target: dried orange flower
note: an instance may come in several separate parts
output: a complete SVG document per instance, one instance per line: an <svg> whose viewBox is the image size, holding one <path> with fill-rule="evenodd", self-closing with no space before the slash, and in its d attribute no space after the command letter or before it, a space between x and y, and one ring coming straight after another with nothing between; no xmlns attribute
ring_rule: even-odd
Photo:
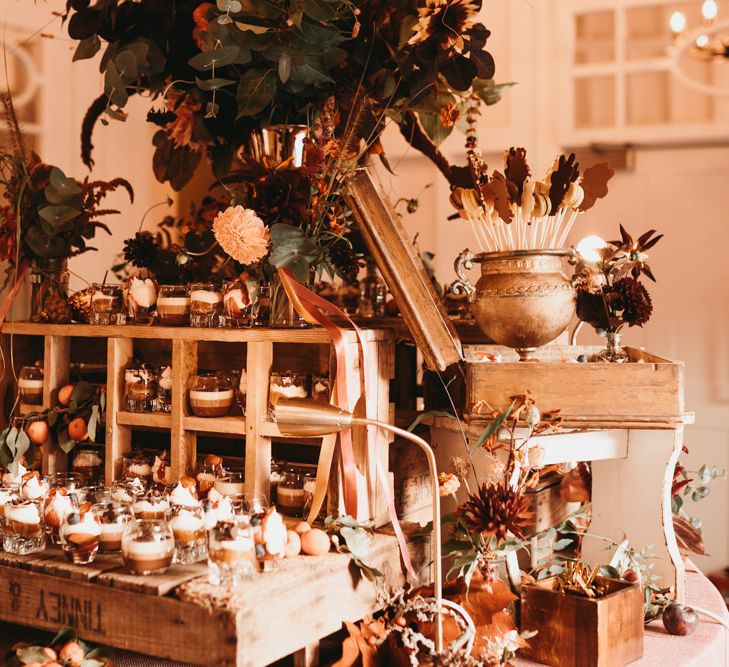
<svg viewBox="0 0 729 667"><path fill-rule="evenodd" d="M438 476L440 489L439 490L441 497L455 494L460 489L460 481L456 475L449 473L441 472Z"/></svg>
<svg viewBox="0 0 729 667"><path fill-rule="evenodd" d="M269 239L269 233L263 222L253 210L238 205L229 207L217 215L213 224L213 232L222 249L235 260L243 264L252 264L263 258L268 251Z"/></svg>

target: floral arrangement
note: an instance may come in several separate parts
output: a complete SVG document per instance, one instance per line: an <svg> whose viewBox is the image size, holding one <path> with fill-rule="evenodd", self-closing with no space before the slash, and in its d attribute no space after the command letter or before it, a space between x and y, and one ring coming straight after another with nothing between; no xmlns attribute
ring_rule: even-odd
<svg viewBox="0 0 729 667"><path fill-rule="evenodd" d="M0 150L0 184L5 202L0 208L0 259L10 262L10 269L30 260L40 260L69 258L93 250L87 242L93 239L98 228L110 233L109 227L98 219L119 212L112 209L104 209L101 204L107 194L120 187L126 190L133 200L133 190L126 180L119 178L108 181L90 181L87 177L82 183L66 176L61 169L42 162L38 155L27 150L15 114L12 98L8 92L0 94L7 126L11 139L10 147Z"/></svg>
<svg viewBox="0 0 729 667"><path fill-rule="evenodd" d="M58 393L58 405L53 408L16 417L0 435L0 465L17 477L22 473L21 466L33 464L36 457L36 448L44 444L51 436L61 450L67 454L81 441L97 442L97 436L103 436L104 431L102 423L105 413L106 397L105 388L82 381L73 385L69 384L61 388Z"/></svg>
<svg viewBox="0 0 729 667"><path fill-rule="evenodd" d="M475 117L471 113L466 147L475 187L455 187L451 194L451 202L460 217L470 222L481 252L492 252L537 249L555 249L563 247L578 215L590 209L598 199L607 196L607 183L615 173L605 162L590 167L580 176L580 170L574 154L558 156L542 181L533 177L524 148L511 148L505 153L503 171L494 170L490 176L477 146L475 130Z"/></svg>
<svg viewBox="0 0 729 667"><path fill-rule="evenodd" d="M127 0L99 0L95 3L68 1L65 17L70 37L78 42L74 59L91 58L103 48L100 67L104 77L104 92L91 104L82 126L82 156L86 165L92 165L92 132L97 121L125 120L128 97L136 92L160 100L160 108L149 110L148 119L160 128L155 137L155 175L178 190L187 183L204 154L210 159L217 177L225 176L240 148L248 144L251 134L259 127L277 123L307 125L330 97L334 97L338 108L350 110L335 129L349 151L381 153L379 137L387 122L395 122L406 140L431 159L452 184L469 185L469 170L451 166L436 146L449 135L465 112L479 100L491 105L498 100L503 86L493 83L494 60L485 48L490 32L476 20L482 0L396 0L332 0L298 3L281 0L218 0L214 3L191 0L166 0L152 3Z"/></svg>
<svg viewBox="0 0 729 667"><path fill-rule="evenodd" d="M6 659L6 667L21 667L25 665L67 665L71 667L104 667L110 664L109 660L102 656L100 649L92 647L78 638L76 632L71 628L63 628L51 641L49 646L20 644L16 644Z"/></svg>
<svg viewBox="0 0 729 667"><path fill-rule="evenodd" d="M655 235L655 230L650 230L635 239L620 225L621 239L607 243L599 252L599 260L593 263L580 259L576 271L576 285L578 290L577 307L577 317L594 327L600 333L618 333L625 326L642 326L649 321L653 310L651 298L640 278L643 274L655 283L655 278L647 262L647 251L657 244L664 235Z"/></svg>

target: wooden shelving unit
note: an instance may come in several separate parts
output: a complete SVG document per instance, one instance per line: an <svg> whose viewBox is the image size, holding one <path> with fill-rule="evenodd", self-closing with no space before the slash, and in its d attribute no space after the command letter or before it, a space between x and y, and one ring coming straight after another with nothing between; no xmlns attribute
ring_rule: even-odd
<svg viewBox="0 0 729 667"><path fill-rule="evenodd" d="M107 483L120 475L121 456L132 449L132 434L135 429L169 431L170 464L167 477L173 482L196 465L198 433L240 438L248 492L269 494L272 440L285 440L275 423L269 421L268 406L269 380L272 370L328 370L333 378L335 367L329 334L323 329L205 329L131 325L105 326L75 324L63 325L44 325L25 322L6 322L2 328L6 350L12 338L14 354L23 364L32 362L33 351L41 349L36 338L43 339L42 358L45 371L44 408L56 404L58 389L68 382L73 349L92 344L79 339L96 339L97 347L106 338L107 387L105 472ZM172 406L170 413L131 413L123 408L124 372L132 363L137 346L145 346L170 357L173 379ZM245 367L247 376L246 416L235 415L219 418L200 418L190 414L187 398L188 380L204 362L226 370ZM389 382L393 374L394 336L389 329L366 329L363 335L370 365L367 369L375 392L367 400L368 417L386 421L389 416ZM375 466L377 458L387 469L389 437L379 433L376 451L369 451L364 432L354 432L355 458L360 472L366 481L367 499L361 502L360 519L375 519L386 515L385 501L377 485ZM358 399L362 394L359 347L354 331L346 331L345 336L351 395ZM44 447L44 470L51 472L64 468L65 462L54 446ZM302 441L315 446L321 439L309 438ZM330 496L339 497L336 486ZM5 378L5 391L11 388Z"/></svg>

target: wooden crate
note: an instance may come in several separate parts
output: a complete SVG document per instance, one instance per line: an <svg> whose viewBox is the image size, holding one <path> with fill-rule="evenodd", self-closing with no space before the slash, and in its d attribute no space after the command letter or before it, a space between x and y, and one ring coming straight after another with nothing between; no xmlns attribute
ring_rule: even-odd
<svg viewBox="0 0 729 667"><path fill-rule="evenodd" d="M517 362L514 352L504 347L484 345L466 347L466 394L465 417L471 421L479 421L479 414L490 406L497 410L509 405L509 396L529 390L542 410L560 409L566 426L605 428L674 428L684 420L684 365L680 362L673 362L635 348L625 348L634 363L617 364L601 363L573 363L579 354L590 354L599 351L601 347L563 346L547 346L537 351L538 363ZM483 361L485 354L499 354L504 361L498 362Z"/></svg>
<svg viewBox="0 0 729 667"><path fill-rule="evenodd" d="M58 389L68 382L72 352L79 340L98 345L106 339L107 387L105 474L108 483L120 476L121 456L132 449L132 434L135 429L150 429L169 434L170 462L168 480L173 482L196 465L198 432L241 438L240 455L244 457L247 492L270 494L271 444L273 440L288 441L268 415L269 378L272 370L333 371L335 367L329 334L322 328L296 329L211 329L129 325L105 326L76 324L48 325L10 321L2 326L6 350L11 337L22 358L28 357L22 349L38 350L37 337L43 341L43 361L45 370L44 407L56 405ZM201 366L222 368L245 367L247 372L246 416L229 416L218 418L198 418L189 413L186 388L188 379ZM123 410L124 370L131 365L136 346L143 346L148 353L170 357L174 381L171 413L134 413ZM353 440L355 460L362 482L358 485L362 496L358 506L358 520L374 520L379 526L387 522L386 500L377 482L376 465L378 459L387 470L389 435L378 431L376 448L368 447L364 429L354 429ZM368 416L381 421L389 419L389 383L393 373L394 334L383 329L367 329L363 333L369 360L370 385L373 389L368 401ZM347 365L350 371L350 395L356 399L362 395L358 344L354 331L348 330L345 335ZM64 470L65 459L55 447L44 447L44 471ZM321 438L297 439L296 442L319 446ZM338 495L336 475L333 476L332 498Z"/></svg>
<svg viewBox="0 0 729 667"><path fill-rule="evenodd" d="M120 556L99 555L91 566L70 565L56 546L39 553L22 557L0 552L0 620L55 632L62 626L75 626L81 638L96 643L188 663L221 667L261 667L307 647L341 628L343 620L356 621L378 609L377 588L359 576L348 555L332 552L320 557L301 556L279 562L273 571L252 577L234 591L206 583L204 563L190 566L173 565L166 574L143 577L123 572ZM396 538L376 533L367 563L383 572L385 587L396 588L404 584ZM408 543L412 560L419 569L429 560L429 540L415 539Z"/></svg>
<svg viewBox="0 0 729 667"><path fill-rule="evenodd" d="M529 647L522 650L519 654L544 664L556 667L622 667L642 657L643 653L643 596L640 586L616 580L598 578L609 587L610 593L598 600L566 594L552 590L552 580L548 579L533 585L524 585L521 590L521 631L537 631L537 635L529 640Z"/></svg>

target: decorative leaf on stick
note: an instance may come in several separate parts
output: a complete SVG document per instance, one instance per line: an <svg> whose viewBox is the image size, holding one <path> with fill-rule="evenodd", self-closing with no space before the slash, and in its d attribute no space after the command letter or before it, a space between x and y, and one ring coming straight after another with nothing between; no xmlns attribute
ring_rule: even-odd
<svg viewBox="0 0 729 667"><path fill-rule="evenodd" d="M603 162L592 166L585 170L580 183L584 192L584 198L579 208L580 211L587 211L594 205L599 198L603 198L607 195L608 191L607 183L615 173L615 170L611 168L607 162Z"/></svg>
<svg viewBox="0 0 729 667"><path fill-rule="evenodd" d="M559 156L556 169L552 171L550 180L549 197L551 204L550 213L556 213L564 198L572 182L576 180L579 176L579 164L575 162L575 154L571 153L566 159L564 155Z"/></svg>
<svg viewBox="0 0 729 667"><path fill-rule="evenodd" d="M513 217L513 213L510 204L510 196L505 177L500 172L495 171L490 184L494 195L494 208L505 223L511 223Z"/></svg>

